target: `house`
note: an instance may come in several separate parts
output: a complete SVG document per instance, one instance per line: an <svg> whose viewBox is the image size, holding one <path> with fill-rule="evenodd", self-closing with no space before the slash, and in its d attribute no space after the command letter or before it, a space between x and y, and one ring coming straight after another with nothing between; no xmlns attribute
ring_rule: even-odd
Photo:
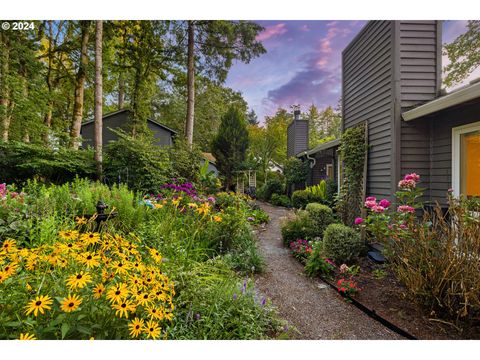
<svg viewBox="0 0 480 360"><path fill-rule="evenodd" d="M345 49L342 53L342 131L354 126L366 124L368 143L366 194L392 199L399 181L406 173L415 172L421 176L421 187L425 189L423 200L428 203L446 205L447 191L452 188L455 195L480 196L480 82L472 83L465 87L446 94L441 91L442 54L441 21L369 21ZM290 156L298 156L314 163L312 170L319 166L319 170L311 172L311 183L317 182L319 177L326 175L326 165L331 161L336 177L340 167L336 168L334 150L338 143L323 144L315 149L308 150L308 124L298 122L289 128L288 152ZM325 157L330 150L331 160ZM319 162L319 157L327 159Z"/></svg>
<svg viewBox="0 0 480 360"><path fill-rule="evenodd" d="M103 145L106 146L110 141L114 141L118 139L117 135L108 128L127 130L131 122L131 118L133 114L130 110L126 109L116 111L103 115ZM155 139L155 144L161 146L166 146L173 145L173 139L176 135L176 131L173 130L164 125L150 119L147 119L147 126L149 130L151 130ZM85 148L89 146L93 147L94 140L94 119L83 123L81 128L82 146Z"/></svg>
<svg viewBox="0 0 480 360"><path fill-rule="evenodd" d="M204 160L208 161L208 172L213 172L217 177L219 173L219 172L216 166L216 160L213 154L206 152L202 152L202 156Z"/></svg>

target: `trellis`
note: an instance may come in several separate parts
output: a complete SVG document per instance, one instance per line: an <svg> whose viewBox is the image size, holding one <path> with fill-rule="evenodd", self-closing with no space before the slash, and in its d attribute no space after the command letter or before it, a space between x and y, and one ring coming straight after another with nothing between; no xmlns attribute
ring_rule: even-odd
<svg viewBox="0 0 480 360"><path fill-rule="evenodd" d="M250 189L256 189L257 182L256 181L256 170L242 170L236 172L236 189L237 193L245 193L245 181L247 180L249 190Z"/></svg>

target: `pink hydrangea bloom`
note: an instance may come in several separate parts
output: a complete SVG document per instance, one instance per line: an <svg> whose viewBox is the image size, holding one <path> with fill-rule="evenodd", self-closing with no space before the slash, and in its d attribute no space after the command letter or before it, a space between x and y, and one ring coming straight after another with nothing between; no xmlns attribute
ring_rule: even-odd
<svg viewBox="0 0 480 360"><path fill-rule="evenodd" d="M379 203L379 205L385 208L389 208L390 204L391 205L390 201L389 201L386 199L382 199Z"/></svg>
<svg viewBox="0 0 480 360"><path fill-rule="evenodd" d="M398 187L402 189L412 189L416 187L416 182L412 179L408 179L410 180L403 179L405 180L401 180L398 184Z"/></svg>
<svg viewBox="0 0 480 360"><path fill-rule="evenodd" d="M371 196L369 197L368 197L364 200L367 201L371 201L376 202L376 197Z"/></svg>
<svg viewBox="0 0 480 360"><path fill-rule="evenodd" d="M1 185L0 183L0 197L3 197L6 193L6 183L2 183Z"/></svg>
<svg viewBox="0 0 480 360"><path fill-rule="evenodd" d="M364 205L366 205L364 206L371 209L375 206L377 206L376 200L368 200L368 197L367 200L366 200Z"/></svg>
<svg viewBox="0 0 480 360"><path fill-rule="evenodd" d="M415 173L410 173L412 174L406 174L404 178L404 180L413 180L415 182L419 182L420 178L420 176L419 175Z"/></svg>
<svg viewBox="0 0 480 360"><path fill-rule="evenodd" d="M385 210L384 206L376 205L371 208L371 210L374 212L379 213L383 213Z"/></svg>
<svg viewBox="0 0 480 360"><path fill-rule="evenodd" d="M354 222L356 224L354 225L359 225L363 223L364 221L364 219L360 217L357 217Z"/></svg>
<svg viewBox="0 0 480 360"><path fill-rule="evenodd" d="M407 226L404 224L400 224L399 228L400 227L402 229L407 229Z"/></svg>
<svg viewBox="0 0 480 360"><path fill-rule="evenodd" d="M412 207L408 205L401 205L397 208L398 212L405 213L414 213L415 211L416 210Z"/></svg>

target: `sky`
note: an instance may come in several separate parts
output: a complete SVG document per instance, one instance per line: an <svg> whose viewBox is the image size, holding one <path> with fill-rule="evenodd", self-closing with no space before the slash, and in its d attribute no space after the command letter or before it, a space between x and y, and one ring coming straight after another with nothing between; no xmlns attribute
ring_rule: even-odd
<svg viewBox="0 0 480 360"><path fill-rule="evenodd" d="M268 52L246 64L239 62L234 64L227 79L226 85L237 91L241 92L251 108L255 110L259 120L263 122L265 116L273 115L279 107L289 108L294 104L300 104L302 111L306 111L312 103L320 109L330 106L336 107L339 101L341 93L341 52L350 42L366 23L366 21L271 21L255 21L266 29L257 36ZM443 21L442 43L449 43L466 30L467 21ZM480 75L479 67L463 84ZM444 56L442 60L444 66L448 63L448 59Z"/></svg>

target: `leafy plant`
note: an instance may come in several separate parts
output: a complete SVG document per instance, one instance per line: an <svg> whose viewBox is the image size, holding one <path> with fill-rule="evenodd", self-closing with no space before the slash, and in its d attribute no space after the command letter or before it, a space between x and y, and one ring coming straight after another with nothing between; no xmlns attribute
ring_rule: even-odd
<svg viewBox="0 0 480 360"><path fill-rule="evenodd" d="M305 210L304 212L299 212L294 218L287 221L283 223L281 231L284 245L287 246L292 242L298 239L314 240L317 235L317 231L315 227L315 224L308 214Z"/></svg>
<svg viewBox="0 0 480 360"><path fill-rule="evenodd" d="M298 239L296 240L291 242L289 246L292 254L295 258L303 263L304 263L312 251L312 247L307 240L302 239Z"/></svg>
<svg viewBox="0 0 480 360"><path fill-rule="evenodd" d="M333 211L328 206L317 203L310 203L306 206L306 210L311 218L314 222L318 233L318 236L322 237L325 229L329 225L334 222Z"/></svg>
<svg viewBox="0 0 480 360"><path fill-rule="evenodd" d="M319 184L308 187L304 190L312 194L313 197L320 199L324 201L326 200L327 196L327 185L325 180L321 180Z"/></svg>
<svg viewBox="0 0 480 360"><path fill-rule="evenodd" d="M323 255L323 243L319 241L315 241L312 246L312 251L307 259L305 267L305 272L308 276L313 277L319 275L327 277L331 277L336 267L334 263Z"/></svg>
<svg viewBox="0 0 480 360"><path fill-rule="evenodd" d="M386 277L389 274L383 269L375 269L372 272L372 274L376 279L380 280Z"/></svg>
<svg viewBox="0 0 480 360"><path fill-rule="evenodd" d="M358 284L354 281L355 280L342 278L338 280L336 286L337 284L338 291L349 295L354 295L360 291L361 290L358 286Z"/></svg>
<svg viewBox="0 0 480 360"><path fill-rule="evenodd" d="M324 233L323 245L324 247L325 255L331 258L338 263L349 263L355 260L360 254L364 247L364 245L360 238L360 234L355 230L342 224L330 224L326 229Z"/></svg>
<svg viewBox="0 0 480 360"><path fill-rule="evenodd" d="M273 194L270 201L272 205L278 206L289 207L291 206L291 202L287 195L283 195L277 194Z"/></svg>

